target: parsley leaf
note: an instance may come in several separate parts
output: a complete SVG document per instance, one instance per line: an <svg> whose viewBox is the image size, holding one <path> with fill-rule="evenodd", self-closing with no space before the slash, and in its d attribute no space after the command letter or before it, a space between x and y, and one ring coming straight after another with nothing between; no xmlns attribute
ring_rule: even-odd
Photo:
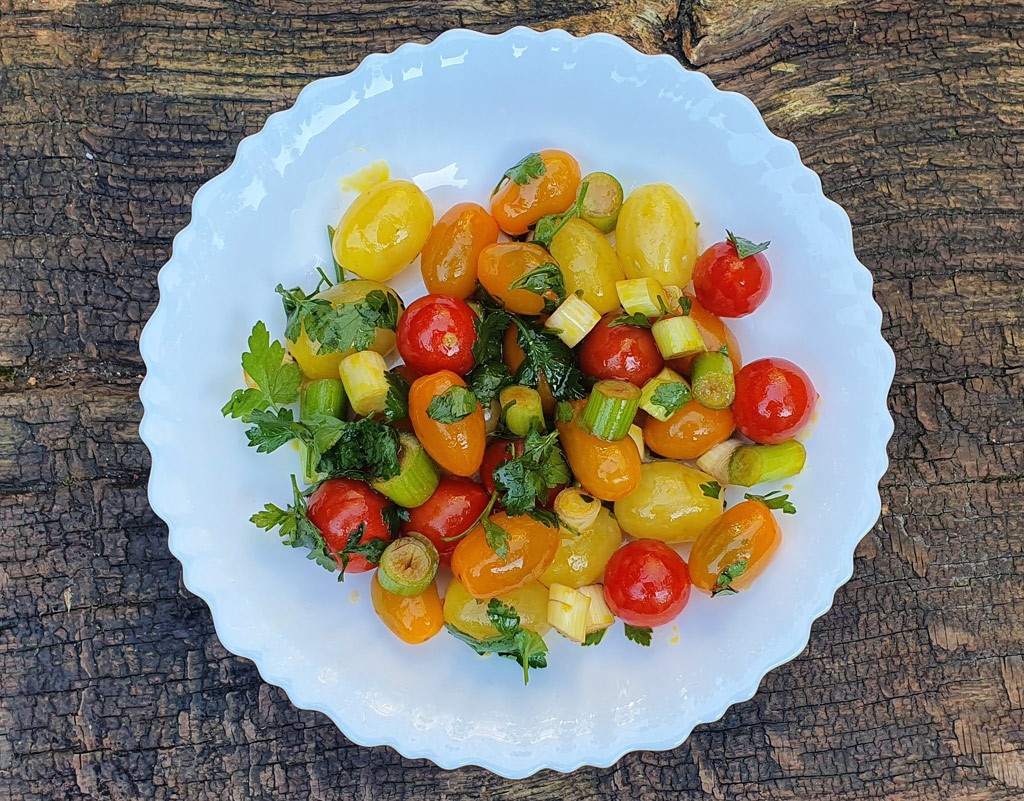
<svg viewBox="0 0 1024 801"><path fill-rule="evenodd" d="M377 328L396 330L399 313L399 304L395 294L381 290L372 290L359 300L343 303L335 307L329 301L313 296L307 297L301 289L286 290L280 283L275 290L281 296L287 319L286 336L294 342L304 329L309 338L319 344L319 354L352 349L365 351L374 343Z"/></svg>
<svg viewBox="0 0 1024 801"><path fill-rule="evenodd" d="M599 644L603 640L604 636L608 629L604 628L587 634L583 643L581 644L584 646L591 646Z"/></svg>
<svg viewBox="0 0 1024 801"><path fill-rule="evenodd" d="M298 397L301 375L298 365L293 362L284 363L286 352L284 347L278 340L271 341L267 326L259 320L254 326L248 339L248 349L241 357L242 367L256 387L235 392L221 411L224 415L245 420L254 412L295 402Z"/></svg>
<svg viewBox="0 0 1024 801"><path fill-rule="evenodd" d="M683 382L668 382L657 385L651 397L651 402L664 410L665 414L673 415L691 400L691 389Z"/></svg>
<svg viewBox="0 0 1024 801"><path fill-rule="evenodd" d="M521 455L499 465L493 473L493 480L508 514L514 516L528 513L540 507L546 499L548 490L571 481L571 474L563 454L557 443L558 431L544 434L532 430L525 438L523 451Z"/></svg>
<svg viewBox="0 0 1024 801"><path fill-rule="evenodd" d="M555 414L557 421L565 423L571 422L573 418L573 407L568 401L559 401L556 405Z"/></svg>
<svg viewBox="0 0 1024 801"><path fill-rule="evenodd" d="M543 312L552 313L566 297L566 289L562 273L558 266L552 262L547 262L525 273L509 285L508 290L523 289L542 297L544 304ZM556 295L557 302L546 296L550 292Z"/></svg>
<svg viewBox="0 0 1024 801"><path fill-rule="evenodd" d="M503 388L511 384L511 377L507 367L503 362L498 361L479 365L467 376L467 382L471 391L477 398L482 407L489 406Z"/></svg>
<svg viewBox="0 0 1024 801"><path fill-rule="evenodd" d="M389 388L385 399L384 420L390 422L408 417L408 395L410 387L409 382L395 371L388 371L385 375Z"/></svg>
<svg viewBox="0 0 1024 801"><path fill-rule="evenodd" d="M765 495L757 495L749 493L745 494L745 499L752 500L760 502L772 510L780 510L785 514L795 514L797 510L795 506L789 500L789 494L782 494L778 489Z"/></svg>
<svg viewBox="0 0 1024 801"><path fill-rule="evenodd" d="M740 259L744 259L748 257L762 252L766 250L770 244L770 240L759 244L755 244L750 240L740 237L736 237L732 232L727 230L728 241L736 248L737 254Z"/></svg>
<svg viewBox="0 0 1024 801"><path fill-rule="evenodd" d="M321 455L317 469L331 477L350 477L366 480L392 478L400 473L399 454L399 439L397 431L389 425L366 418L347 423L325 415L314 415L307 423L313 431L313 443Z"/></svg>
<svg viewBox="0 0 1024 801"><path fill-rule="evenodd" d="M297 484L296 477L292 474L293 502L285 510L273 504L266 504L262 510L251 517L250 521L260 528L269 531L277 528L283 544L295 548L305 548L309 551L308 558L331 572L335 571L338 566L320 530L308 519L306 501Z"/></svg>
<svg viewBox="0 0 1024 801"><path fill-rule="evenodd" d="M728 345L724 343L721 348L717 352L723 355L728 356L730 355Z"/></svg>
<svg viewBox="0 0 1024 801"><path fill-rule="evenodd" d="M357 555L363 556L370 565L379 565L381 557L388 544L385 540L375 537L363 542L362 539L365 533L366 523L362 522L352 531L348 535L344 546L338 554L341 564L338 580L343 582L345 572L352 556Z"/></svg>
<svg viewBox="0 0 1024 801"><path fill-rule="evenodd" d="M245 432L250 446L255 447L259 453L271 453L293 439L297 439L306 444L311 444L312 438L308 428L302 423L294 420L293 412L285 407L276 411L252 411L245 420L253 426Z"/></svg>
<svg viewBox="0 0 1024 801"><path fill-rule="evenodd" d="M389 530L392 539L396 538L399 534L401 529L402 523L409 521L410 517L408 509L395 505L389 505L382 510L382 517Z"/></svg>
<svg viewBox="0 0 1024 801"><path fill-rule="evenodd" d="M635 312L630 315L623 314L617 317L608 324L608 328L628 325L643 328L651 328L651 324L649 318L641 312Z"/></svg>
<svg viewBox="0 0 1024 801"><path fill-rule="evenodd" d="M717 578L715 589L711 592L711 597L715 597L719 595L728 595L735 594L739 591L732 587L732 582L744 574L748 564L747 560L739 560L721 571Z"/></svg>
<svg viewBox="0 0 1024 801"><path fill-rule="evenodd" d="M516 383L537 388L541 377L545 377L555 399L562 400L580 399L586 396L582 374L576 366L573 351L555 334L514 316L517 329L517 341L524 352L525 358L513 377Z"/></svg>
<svg viewBox="0 0 1024 801"><path fill-rule="evenodd" d="M539 153L534 152L527 155L512 167L505 171L490 195L493 196L507 180L511 180L518 185L522 186L546 173L546 167Z"/></svg>
<svg viewBox="0 0 1024 801"><path fill-rule="evenodd" d="M589 188L589 182L585 181L580 185L574 205L561 214L546 215L539 220L534 229L534 241L542 245L546 248L549 248L555 236L571 218L581 216L585 197Z"/></svg>
<svg viewBox="0 0 1024 801"><path fill-rule="evenodd" d="M460 421L475 411L478 405L475 395L465 387L453 385L430 401L427 408L427 415L432 419L443 424L450 424Z"/></svg>
<svg viewBox="0 0 1024 801"><path fill-rule="evenodd" d="M495 523L485 516L480 521L484 530L485 540L487 544L491 549L500 559L505 560L508 554L508 544L509 534L505 529Z"/></svg>
<svg viewBox="0 0 1024 801"><path fill-rule="evenodd" d="M446 627L450 634L466 643L481 655L493 653L516 661L523 669L524 684L528 684L530 668L540 669L547 666L547 647L543 639L533 631L522 628L519 614L512 606L492 598L487 605L488 619L498 632L498 636L478 640L446 623Z"/></svg>
<svg viewBox="0 0 1024 801"><path fill-rule="evenodd" d="M718 481L713 480L709 482L700 484L699 487L704 495L707 497L716 499L720 498L722 487Z"/></svg>
<svg viewBox="0 0 1024 801"><path fill-rule="evenodd" d="M511 322L511 315L503 310L493 310L486 312L482 320L478 319L474 322L476 328L477 340L474 344L472 350L476 363L480 365L501 360L503 339L506 330Z"/></svg>
<svg viewBox="0 0 1024 801"><path fill-rule="evenodd" d="M652 635L652 629L648 627L633 626L628 624L624 624L625 634L627 639L646 647L651 645Z"/></svg>

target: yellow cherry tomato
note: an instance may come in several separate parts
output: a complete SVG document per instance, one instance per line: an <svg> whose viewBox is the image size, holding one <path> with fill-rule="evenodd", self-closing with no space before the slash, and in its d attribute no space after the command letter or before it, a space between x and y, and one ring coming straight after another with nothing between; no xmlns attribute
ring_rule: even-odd
<svg viewBox="0 0 1024 801"><path fill-rule="evenodd" d="M559 538L558 529L547 526L525 515L511 517L503 512L491 516L490 520L507 533L507 552L504 558L498 555L487 542L483 525L479 524L457 545L452 555L451 565L453 573L470 595L482 599L488 599L534 581L550 565L558 546Z"/></svg>
<svg viewBox="0 0 1024 801"><path fill-rule="evenodd" d="M616 519L624 532L638 539L654 539L669 543L692 542L710 524L722 514L724 500L706 495L699 485L714 481L713 477L697 469L676 462L659 461L643 464L639 486L635 491L614 504Z"/></svg>
<svg viewBox="0 0 1024 801"><path fill-rule="evenodd" d="M374 610L389 629L403 641L412 644L422 643L435 635L443 628L444 616L442 605L437 590L436 582L432 582L426 590L419 595L408 597L394 594L384 589L378 582L376 572L371 582L371 599Z"/></svg>
<svg viewBox="0 0 1024 801"><path fill-rule="evenodd" d="M665 184L652 184L640 187L633 191L624 203L616 227L616 245L621 266L627 278L652 278L664 285L686 286L690 282L697 253L697 225L692 211L684 198L673 188Z"/></svg>
<svg viewBox="0 0 1024 801"><path fill-rule="evenodd" d="M600 314L606 314L619 306L615 283L626 278L614 250L605 236L592 225L578 218L570 218L551 241L550 252L561 270L568 295L582 290L582 298Z"/></svg>
<svg viewBox="0 0 1024 801"><path fill-rule="evenodd" d="M319 342L311 340L303 329L296 341L287 341L288 350L298 364L304 376L309 380L324 379L337 379L339 374L338 368L342 359L353 353L354 349L321 353ZM334 285L318 293L315 297L329 301L334 308L362 300L369 292L377 290L389 293L397 299L400 309L405 308L397 293L385 284L369 280L349 280ZM377 328L375 339L369 349L386 356L394 349L396 342L396 335L393 330Z"/></svg>
<svg viewBox="0 0 1024 801"><path fill-rule="evenodd" d="M394 180L377 184L359 195L344 213L337 227L332 243L334 257L344 268L364 278L382 281L389 280L415 259L429 236L434 221L431 203L423 191L412 182L404 180Z"/></svg>
<svg viewBox="0 0 1024 801"><path fill-rule="evenodd" d="M453 579L449 584L444 600L444 619L446 623L476 639L483 639L498 636L498 632L491 623L487 615L487 601L474 598L458 580ZM548 589L543 585L536 581L498 595L497 599L512 606L519 613L521 626L543 636L550 628L547 619Z"/></svg>
<svg viewBox="0 0 1024 801"><path fill-rule="evenodd" d="M737 591L747 588L766 566L781 541L781 529L772 512L764 504L754 500L746 500L732 507L701 532L692 549L688 565L692 582L698 589L713 595L723 591Z"/></svg>
<svg viewBox="0 0 1024 801"><path fill-rule="evenodd" d="M602 508L593 524L588 528L579 530L579 535L560 529L560 544L551 564L538 580L545 585L556 583L577 588L598 582L610 557L622 544L622 535L619 527L609 510Z"/></svg>
<svg viewBox="0 0 1024 801"><path fill-rule="evenodd" d="M560 441L573 474L587 493L606 501L617 501L629 495L639 485L642 461L635 442L630 436L615 442L606 441L580 429L576 422L586 401L573 401L574 417L571 422L556 422L560 437Z"/></svg>

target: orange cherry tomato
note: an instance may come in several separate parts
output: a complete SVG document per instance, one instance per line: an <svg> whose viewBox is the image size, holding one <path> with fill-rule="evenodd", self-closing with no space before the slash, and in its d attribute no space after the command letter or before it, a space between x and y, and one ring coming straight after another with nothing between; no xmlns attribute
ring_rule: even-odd
<svg viewBox="0 0 1024 801"><path fill-rule="evenodd" d="M729 355L734 367L734 371L738 372L742 366L742 359L739 345L733 334L722 320L699 303L694 296L687 293L686 297L691 299L691 309L689 315L694 322L704 341L705 346L708 351L717 351L724 345L728 345ZM668 361L668 366L684 375L689 376L694 356L687 356Z"/></svg>
<svg viewBox="0 0 1024 801"><path fill-rule="evenodd" d="M698 536L690 555L689 568L693 585L705 592L714 595L726 588L738 591L748 587L763 570L781 541L781 528L770 510L759 501L746 500L730 508L712 523Z"/></svg>
<svg viewBox="0 0 1024 801"><path fill-rule="evenodd" d="M410 597L400 596L387 591L380 585L375 572L371 585L371 599L374 610L389 629L398 637L406 643L417 644L424 642L434 636L443 628L444 622L443 608L437 589L436 582L432 582L426 590L419 595Z"/></svg>
<svg viewBox="0 0 1024 801"><path fill-rule="evenodd" d="M696 459L715 446L727 440L736 428L731 409L711 410L692 400L663 423L650 415L643 425L644 441L651 450L664 457L672 459Z"/></svg>
<svg viewBox="0 0 1024 801"><path fill-rule="evenodd" d="M479 524L458 544L452 556L451 565L454 576L475 599L490 598L534 581L546 570L553 560L560 541L559 529L547 526L525 515L511 517L505 513L491 515L490 520L508 533L507 554L503 560L487 543L483 525Z"/></svg>
<svg viewBox="0 0 1024 801"><path fill-rule="evenodd" d="M456 475L467 477L472 476L480 467L486 445L486 434L483 413L479 406L469 415L453 423L442 423L431 418L427 412L430 402L453 386L466 387L466 382L452 371L444 370L418 379L410 387L408 402L409 416L416 436L427 452L442 468Z"/></svg>
<svg viewBox="0 0 1024 801"><path fill-rule="evenodd" d="M550 255L542 246L531 243L505 242L486 246L480 253L477 269L477 277L481 285L494 297L502 301L508 310L523 315L539 315L543 311L545 298L557 303L557 296L550 290L543 296L523 288L509 289L513 283L539 266L553 261Z"/></svg>
<svg viewBox="0 0 1024 801"><path fill-rule="evenodd" d="M640 485L642 461L636 445L631 436L615 442L605 441L584 431L577 425L576 421L586 401L573 401L574 418L569 423L557 422L561 445L573 474L588 493L604 501L617 501L631 494Z"/></svg>
<svg viewBox="0 0 1024 801"><path fill-rule="evenodd" d="M480 253L487 246L497 242L499 231L497 224L484 208L474 203L460 203L448 210L433 227L421 252L421 271L428 294L445 294L461 299L467 299L476 289L477 266Z"/></svg>
<svg viewBox="0 0 1024 801"><path fill-rule="evenodd" d="M515 180L506 178L491 198L491 212L501 229L511 235L524 235L541 217L566 211L575 201L581 178L579 163L569 154L559 150L542 150L537 155L543 165L543 172L527 178L526 183L520 184ZM539 173L537 169L530 169L531 156L515 167L524 167L520 172ZM535 153L532 160L536 166Z"/></svg>
<svg viewBox="0 0 1024 801"><path fill-rule="evenodd" d="M513 375L525 359L525 353L519 345L517 337L517 327L513 324L506 330L503 340L503 360ZM548 416L554 413L556 402L552 394L547 379L541 376L537 389L541 398L543 413Z"/></svg>

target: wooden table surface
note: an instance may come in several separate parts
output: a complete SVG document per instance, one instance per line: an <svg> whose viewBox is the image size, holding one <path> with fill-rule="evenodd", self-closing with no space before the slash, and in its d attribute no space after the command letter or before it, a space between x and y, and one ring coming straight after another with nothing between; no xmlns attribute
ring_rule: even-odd
<svg viewBox="0 0 1024 801"><path fill-rule="evenodd" d="M581 799L1020 799L1024 794L1024 436L1024 292L1024 4L1019 0L777 0L536 0L383 2L0 0L0 799ZM460 26L497 32L515 24L617 33L645 52L670 54L756 102L771 129L792 141L852 219L858 255L871 270L899 366L889 403L896 423L891 470L882 483L883 517L857 550L855 571L799 658L769 674L757 695L670 752L629 754L612 768L508 782L476 768L447 772L383 748L357 748L320 713L298 711L247 662L222 649L205 605L185 590L162 523L147 506L148 453L138 439L141 328L157 301L156 274L199 186L229 165L238 141L292 101L306 81L352 68L363 56Z"/></svg>

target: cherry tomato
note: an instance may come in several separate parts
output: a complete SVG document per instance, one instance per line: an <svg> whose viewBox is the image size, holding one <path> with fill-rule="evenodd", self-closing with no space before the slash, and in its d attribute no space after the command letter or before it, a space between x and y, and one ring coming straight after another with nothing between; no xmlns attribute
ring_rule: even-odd
<svg viewBox="0 0 1024 801"><path fill-rule="evenodd" d="M736 424L740 431L753 441L764 444L776 444L790 439L806 426L812 415L818 396L810 379L802 369L788 360L777 358L765 358L748 364L736 374L736 396L733 407Z"/></svg>
<svg viewBox="0 0 1024 801"><path fill-rule="evenodd" d="M692 549L689 564L694 585L704 592L713 594L724 587L737 591L744 589L761 573L781 541L781 529L773 514L764 504L754 500L746 500L730 508L706 528L697 539Z"/></svg>
<svg viewBox="0 0 1024 801"><path fill-rule="evenodd" d="M487 245L494 244L498 240L499 230L497 224L487 211L476 203L460 203L448 210L434 226L421 252L421 272L428 292L448 295L462 299L469 297L476 289L477 266L480 253Z"/></svg>
<svg viewBox="0 0 1024 801"><path fill-rule="evenodd" d="M526 515L512 517L504 513L491 515L490 520L508 534L506 558L499 557L487 542L483 524L476 526L457 546L452 556L451 565L454 576L473 598L490 598L536 580L552 562L560 541L559 528L547 526Z"/></svg>
<svg viewBox="0 0 1024 801"><path fill-rule="evenodd" d="M435 420L428 415L427 409L432 400L454 386L466 387L465 381L452 371L441 371L418 379L410 387L408 402L410 420L417 438L438 465L456 475L465 477L472 476L480 467L486 444L485 421L479 403L471 414L453 423L443 423Z"/></svg>
<svg viewBox="0 0 1024 801"><path fill-rule="evenodd" d="M732 409L710 410L692 399L665 422L649 416L643 425L644 441L651 450L664 457L672 459L696 459L715 446L729 439L735 429Z"/></svg>
<svg viewBox="0 0 1024 801"><path fill-rule="evenodd" d="M513 459L522 456L525 442L523 438L508 440L496 440L487 446L480 468L480 478L488 495L493 494L496 490L493 475L499 466ZM549 488L544 505L549 506L553 503L554 499L561 490L562 486Z"/></svg>
<svg viewBox="0 0 1024 801"><path fill-rule="evenodd" d="M621 314L613 313L603 317L582 342L578 351L579 367L584 374L601 379L615 379L629 381L640 388L664 368L664 360L649 329L628 325L609 325Z"/></svg>
<svg viewBox="0 0 1024 801"><path fill-rule="evenodd" d="M557 295L549 290L544 297L524 288L509 289L513 283L541 265L552 263L552 257L542 246L531 243L515 242L504 242L486 246L481 252L478 261L478 280L487 292L502 302L509 311L524 315L539 315L544 309L545 298L557 303Z"/></svg>
<svg viewBox="0 0 1024 801"><path fill-rule="evenodd" d="M663 542L643 539L628 543L613 554L605 567L604 590L605 598L613 614L629 625L648 627L663 625L676 617L687 604L691 583L687 564L679 554Z"/></svg>
<svg viewBox="0 0 1024 801"><path fill-rule="evenodd" d="M422 297L412 303L400 317L397 330L398 350L405 362L415 371L425 374L448 370L464 376L476 365L472 350L477 338L475 324L476 316L470 307L462 300L445 295L430 294Z"/></svg>
<svg viewBox="0 0 1024 801"><path fill-rule="evenodd" d="M574 418L571 422L556 422L561 444L572 473L589 494L606 501L617 501L631 494L640 485L642 460L635 443L630 436L615 442L606 441L584 431L577 424L577 419L586 401L573 401Z"/></svg>
<svg viewBox="0 0 1024 801"><path fill-rule="evenodd" d="M516 236L524 234L543 216L566 211L574 203L581 177L580 165L570 154L559 150L543 150L536 154L532 154L515 166L524 168L516 176L526 181L521 184L516 180L506 178L491 198L491 212L499 227L507 233ZM538 155L543 171L536 169Z"/></svg>
<svg viewBox="0 0 1024 801"><path fill-rule="evenodd" d="M742 366L742 359L739 345L733 334L719 317L709 311L695 298L691 295L687 295L691 302L691 308L689 313L702 337L707 351L713 352L721 349L724 344L728 347L730 358L733 364L734 372L738 372ZM668 361L668 366L686 376L690 375L692 363L694 356L687 356L674 359Z"/></svg>
<svg viewBox="0 0 1024 801"><path fill-rule="evenodd" d="M408 510L409 520L402 524L402 534L417 532L427 537L436 547L443 562L448 563L458 541L444 541L448 537L454 537L468 530L479 518L489 501L489 494L477 483L469 478L450 476L443 476L434 492L426 502L419 506Z"/></svg>
<svg viewBox="0 0 1024 801"><path fill-rule="evenodd" d="M503 340L503 360L513 375L525 359L525 353L519 345L517 337L517 327L513 324L506 330ZM556 402L551 392L550 387L545 377L542 374L537 389L541 397L542 408L545 415L550 416L554 413Z"/></svg>
<svg viewBox="0 0 1024 801"><path fill-rule="evenodd" d="M371 585L371 601L374 609L382 621L394 634L406 643L417 644L424 642L434 636L443 628L444 622L443 608L437 589L436 582L432 582L424 592L415 596L400 596L385 590L380 584L375 573Z"/></svg>
<svg viewBox="0 0 1024 801"><path fill-rule="evenodd" d="M696 296L707 309L720 316L734 318L748 315L761 305L768 296L772 284L770 264L762 252L741 259L732 241L715 243L701 254L694 267L693 282Z"/></svg>
<svg viewBox="0 0 1024 801"><path fill-rule="evenodd" d="M322 533L329 549L341 567L340 553L348 542L349 535L365 523L361 544L376 538L390 543L391 533L383 517L383 511L391 505L389 501L364 482L346 478L337 478L324 481L310 497L307 504L307 517ZM346 572L356 573L370 570L374 567L360 554L352 554L349 559Z"/></svg>

